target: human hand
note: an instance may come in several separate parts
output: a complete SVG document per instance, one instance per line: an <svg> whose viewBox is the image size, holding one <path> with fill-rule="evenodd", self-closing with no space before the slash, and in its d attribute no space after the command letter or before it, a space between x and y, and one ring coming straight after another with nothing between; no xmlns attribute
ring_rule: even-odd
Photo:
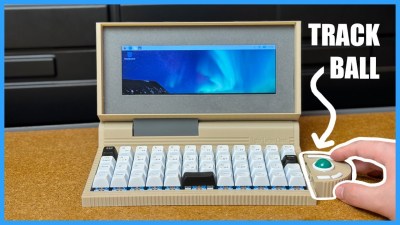
<svg viewBox="0 0 400 225"><path fill-rule="evenodd" d="M376 187L370 187L355 183L345 183L338 186L335 191L336 197L344 202L353 206L371 211L382 215L392 220L395 220L395 174L396 170L395 161L395 144L394 140L384 139L379 140L358 140L345 146L334 149L331 153L331 158L336 161L343 161L352 156L359 156L367 159L371 159L380 163L386 167L387 175L386 182L380 186ZM356 168L358 174L378 178L382 178L382 169L375 165L361 161L354 161Z"/></svg>

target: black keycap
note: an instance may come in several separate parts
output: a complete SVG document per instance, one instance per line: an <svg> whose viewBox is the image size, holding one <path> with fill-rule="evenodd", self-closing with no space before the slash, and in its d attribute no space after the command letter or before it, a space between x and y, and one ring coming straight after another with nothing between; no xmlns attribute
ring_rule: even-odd
<svg viewBox="0 0 400 225"><path fill-rule="evenodd" d="M113 156L115 160L117 160L118 154L118 153L115 147L113 146L107 146L103 148L103 151L102 156Z"/></svg>
<svg viewBox="0 0 400 225"><path fill-rule="evenodd" d="M216 186L216 183L213 172L185 172L182 178L181 183L182 187L189 186Z"/></svg>
<svg viewBox="0 0 400 225"><path fill-rule="evenodd" d="M298 163L298 161L296 155L285 155L282 160L282 165L284 168L287 164L292 163Z"/></svg>

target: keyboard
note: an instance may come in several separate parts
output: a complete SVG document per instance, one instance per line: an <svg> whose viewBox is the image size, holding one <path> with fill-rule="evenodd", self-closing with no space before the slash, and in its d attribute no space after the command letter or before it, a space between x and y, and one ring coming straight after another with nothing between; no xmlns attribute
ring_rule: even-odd
<svg viewBox="0 0 400 225"><path fill-rule="evenodd" d="M147 146L143 145L131 146L104 146L91 188L91 192L138 192L142 193L156 191L180 191L193 190L200 191L238 190L251 192L256 191L304 191L308 189L293 145L269 145L263 146L257 145L159 145Z"/></svg>

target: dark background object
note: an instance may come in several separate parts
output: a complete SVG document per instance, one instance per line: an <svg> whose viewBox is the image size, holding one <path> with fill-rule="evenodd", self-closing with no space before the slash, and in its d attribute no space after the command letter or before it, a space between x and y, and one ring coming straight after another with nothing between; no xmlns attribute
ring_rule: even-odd
<svg viewBox="0 0 400 225"><path fill-rule="evenodd" d="M390 5L272 5L167 5L163 6L149 5L7 5L5 9L5 121L6 127L94 122L98 121L96 107L95 23L109 21L237 21L280 20L302 20L302 111L317 110L325 110L324 106L312 94L309 85L312 76L321 66L325 66L325 74L329 73L329 56L352 56L377 57L377 71L380 75L381 80L330 80L328 75L324 75L318 82L318 88L327 99L338 109L395 106L395 7ZM307 27L307 23L346 23L350 25L354 23L380 23L378 34L381 46L367 47L329 47L311 46L311 31Z"/></svg>

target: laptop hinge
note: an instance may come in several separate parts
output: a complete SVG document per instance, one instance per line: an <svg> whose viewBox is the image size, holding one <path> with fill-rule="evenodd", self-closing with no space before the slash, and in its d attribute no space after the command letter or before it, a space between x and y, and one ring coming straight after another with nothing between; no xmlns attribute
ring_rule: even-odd
<svg viewBox="0 0 400 225"><path fill-rule="evenodd" d="M198 119L184 118L186 119L136 119L133 121L132 134L134 136L199 136L199 131L198 127L199 123Z"/></svg>

